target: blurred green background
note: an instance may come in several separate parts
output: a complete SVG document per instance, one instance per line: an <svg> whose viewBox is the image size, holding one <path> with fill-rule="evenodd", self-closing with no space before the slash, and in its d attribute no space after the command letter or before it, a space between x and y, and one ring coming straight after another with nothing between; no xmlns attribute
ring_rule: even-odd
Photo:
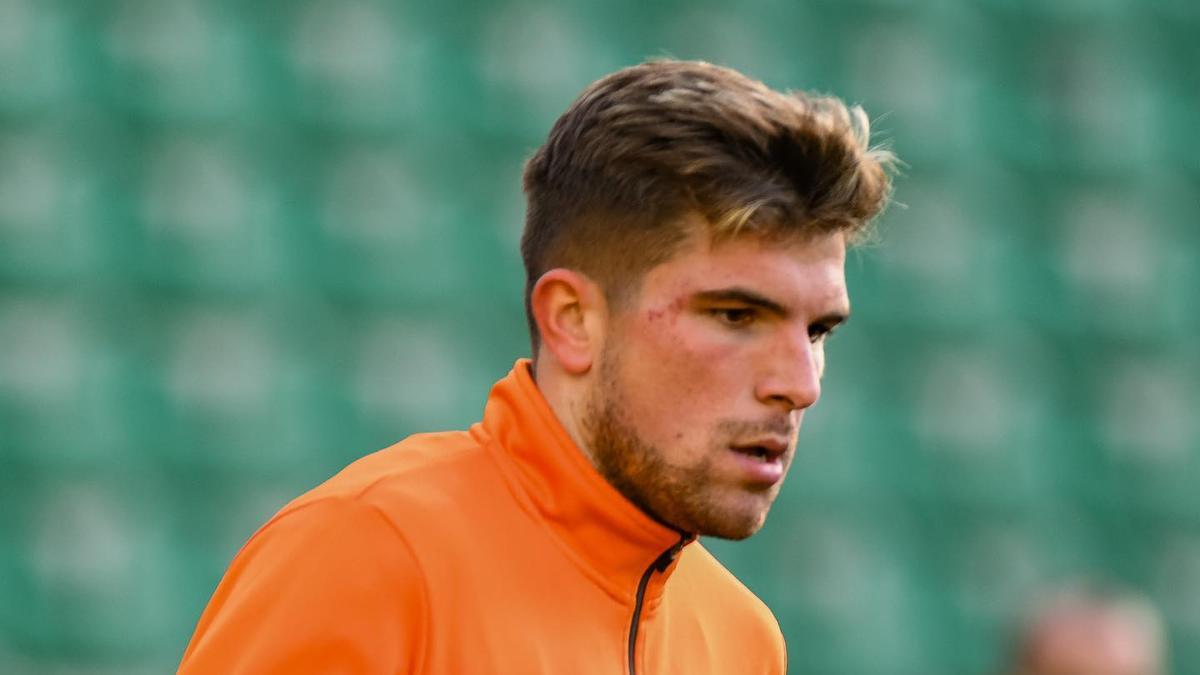
<svg viewBox="0 0 1200 675"><path fill-rule="evenodd" d="M520 166L572 98L592 79L648 57L668 55L730 64L779 88L818 89L862 103L908 166L876 244L849 259L855 319L832 343L824 399L807 419L794 472L764 532L744 544L711 546L776 612L789 643L792 674L985 674L999 671L1014 617L1039 590L1074 577L1103 578L1148 594L1168 619L1175 674L1200 673L1200 40L1200 6L1192 0L847 0L751 2L456 2L143 0L115 1L0 0L0 673L152 673L172 671L225 565L255 528L288 500L362 455L417 431L463 426L478 418L489 387L527 350L517 243L523 215Z"/></svg>

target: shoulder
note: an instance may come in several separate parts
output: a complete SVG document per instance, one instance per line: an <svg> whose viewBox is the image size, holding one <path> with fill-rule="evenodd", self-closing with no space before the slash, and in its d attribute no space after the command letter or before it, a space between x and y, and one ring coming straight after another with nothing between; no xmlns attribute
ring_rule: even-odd
<svg viewBox="0 0 1200 675"><path fill-rule="evenodd" d="M321 484L290 502L277 514L276 518L301 510L316 502L329 501L352 501L378 509L391 519L395 510L418 505L424 501L442 499L458 490L468 490L470 483L496 471L483 445L472 432L454 431L413 435L393 445L358 459Z"/></svg>
<svg viewBox="0 0 1200 675"><path fill-rule="evenodd" d="M761 654L770 661L781 664L787 656L784 639L777 620L767 605L748 588L700 543L696 542L686 548L668 587L674 587L675 592L688 597L688 604L699 609L704 620L737 643L756 647L747 653Z"/></svg>
<svg viewBox="0 0 1200 675"><path fill-rule="evenodd" d="M739 620L752 620L761 626L769 626L777 630L777 621L768 607L700 543L697 542L685 548L676 574L679 578L671 581L695 589L704 589L709 603L719 606L722 610L734 613Z"/></svg>
<svg viewBox="0 0 1200 675"><path fill-rule="evenodd" d="M483 448L468 432L418 435L354 462L332 478L285 506L253 535L235 557L202 616L185 656L183 672L233 672L233 662L265 672L302 654L310 661L318 655L311 672L344 672L350 662L373 672L392 672L408 658L420 660L430 615L430 579L418 551L438 529L437 501L465 494L464 482L480 479L492 464Z"/></svg>
<svg viewBox="0 0 1200 675"><path fill-rule="evenodd" d="M385 517L367 503L335 496L315 499L280 513L256 532L233 560L199 621L180 668L181 673L297 671L291 665L303 658L309 672L345 672L352 663L375 672L394 672L407 659L420 660L429 619L428 592L421 567L403 537Z"/></svg>
<svg viewBox="0 0 1200 675"><path fill-rule="evenodd" d="M292 505L299 506L309 501L329 497L361 498L383 486L419 485L440 475L452 475L472 465L485 461L483 447L471 432L455 431L412 435L395 444L354 461L328 480L294 501Z"/></svg>
<svg viewBox="0 0 1200 675"><path fill-rule="evenodd" d="M384 514L368 503L339 496L330 496L311 500L281 511L263 525L247 542L231 564L227 577L234 578L244 575L283 578L299 576L331 585L348 571L378 579L388 578L405 583L421 576L407 541Z"/></svg>
<svg viewBox="0 0 1200 675"><path fill-rule="evenodd" d="M362 518L380 520L399 538L419 552L425 550L431 542L451 539L483 514L495 510L508 495L501 473L484 439L473 430L413 435L396 444L355 461L325 482L289 503L264 525L264 529L276 529L286 521L300 521L315 526L326 520L350 522Z"/></svg>
<svg viewBox="0 0 1200 675"><path fill-rule="evenodd" d="M321 484L291 501L258 528L239 553L234 565L266 556L283 561L301 553L310 562L333 550L348 552L366 559L386 559L385 548L405 558L412 558L413 534L420 534L421 526L435 521L439 507L428 502L453 499L453 484L472 479L471 474L480 472L489 462L482 447L466 431L412 436L392 446L361 458Z"/></svg>

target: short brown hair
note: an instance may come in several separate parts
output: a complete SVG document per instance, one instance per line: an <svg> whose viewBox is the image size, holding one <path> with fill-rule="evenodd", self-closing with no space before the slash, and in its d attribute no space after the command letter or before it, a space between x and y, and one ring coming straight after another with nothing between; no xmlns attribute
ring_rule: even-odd
<svg viewBox="0 0 1200 675"><path fill-rule="evenodd" d="M893 154L869 145L869 121L860 107L849 107L836 98L775 91L733 70L701 62L656 60L615 72L590 85L555 123L545 143L526 163L523 180L528 208L521 247L526 273L525 305L535 352L540 341L529 298L535 284L544 272L561 266L577 269L600 283L614 303L652 267L666 261L689 233L679 224L683 215L694 210L706 218L716 239L751 232L774 235L843 231L855 240L888 201Z"/></svg>

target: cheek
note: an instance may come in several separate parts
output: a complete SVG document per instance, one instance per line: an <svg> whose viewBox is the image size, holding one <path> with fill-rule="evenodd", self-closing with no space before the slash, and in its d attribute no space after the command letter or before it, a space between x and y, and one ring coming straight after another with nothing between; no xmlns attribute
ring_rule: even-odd
<svg viewBox="0 0 1200 675"><path fill-rule="evenodd" d="M738 346L717 340L686 318L664 319L657 321L650 320L632 327L622 351L624 409L646 440L679 460L689 452L697 452L706 446L709 432L719 420L732 416L739 389L738 372L744 377L747 370L738 358Z"/></svg>
<svg viewBox="0 0 1200 675"><path fill-rule="evenodd" d="M650 313L645 321L634 327L634 336L647 374L675 390L677 396L693 401L714 390L714 386L724 378L722 370L736 370L744 346L721 334L700 317L668 312L661 316ZM718 391L724 387L716 386Z"/></svg>

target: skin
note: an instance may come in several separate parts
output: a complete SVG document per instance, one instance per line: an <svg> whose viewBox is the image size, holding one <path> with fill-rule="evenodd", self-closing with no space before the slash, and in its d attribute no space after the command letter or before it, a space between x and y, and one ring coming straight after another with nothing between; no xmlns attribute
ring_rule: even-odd
<svg viewBox="0 0 1200 675"><path fill-rule="evenodd" d="M767 438L783 439L781 461L785 473L791 463L804 411L818 401L825 362L824 347L827 334L850 314L844 272L846 246L841 233L782 241L747 236L713 244L700 217L690 214L692 234L669 260L647 271L639 284L617 307L608 305L602 287L576 271L553 269L537 282L530 298L542 338L534 373L544 396L582 452L618 490L655 519L682 532L736 539L746 538L761 528L783 481L766 484L747 472L744 457L731 448Z"/></svg>
<svg viewBox="0 0 1200 675"><path fill-rule="evenodd" d="M1155 631L1135 617L1098 607L1063 612L1045 618L1032 633L1022 667L1016 671L1024 675L1157 675L1162 672L1162 649Z"/></svg>

